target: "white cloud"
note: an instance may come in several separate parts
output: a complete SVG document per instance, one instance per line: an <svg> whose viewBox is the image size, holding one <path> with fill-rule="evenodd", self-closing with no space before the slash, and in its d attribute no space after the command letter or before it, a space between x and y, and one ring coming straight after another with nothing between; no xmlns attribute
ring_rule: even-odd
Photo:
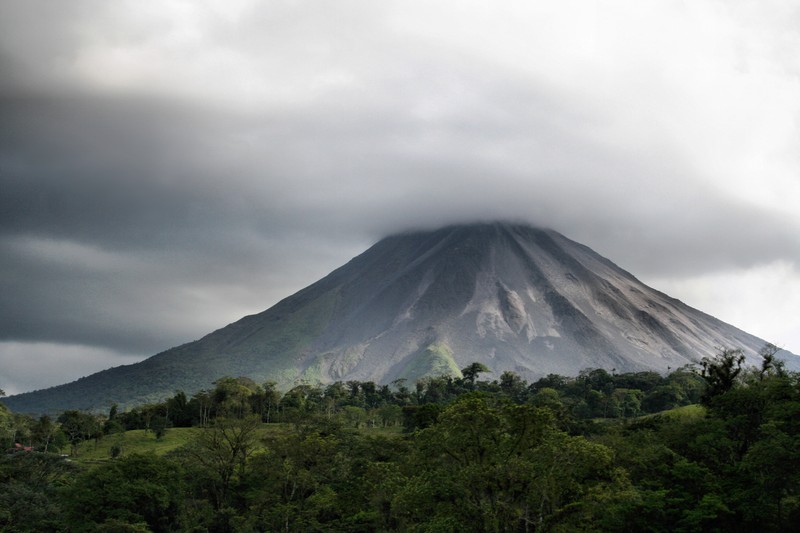
<svg viewBox="0 0 800 533"><path fill-rule="evenodd" d="M0 342L0 386L8 396L36 389L44 388L70 382L89 374L115 366L134 363L144 359L145 355L132 355L90 346L37 342Z"/></svg>
<svg viewBox="0 0 800 533"><path fill-rule="evenodd" d="M356 1L186 1L140 2L8 0L0 8L0 102L2 117L0 224L0 339L103 346L108 355L166 348L268 306L328 272L384 234L412 226L431 226L476 218L517 218L552 227L590 246L653 285L751 332L800 351L789 317L796 316L800 262L800 54L800 9L794 1L598 2Z"/></svg>
<svg viewBox="0 0 800 533"><path fill-rule="evenodd" d="M800 353L800 325L796 319L800 314L800 273L794 264L784 261L777 261L769 264L747 269L711 273L679 279L658 279L648 280L656 288L728 323L795 353Z"/></svg>

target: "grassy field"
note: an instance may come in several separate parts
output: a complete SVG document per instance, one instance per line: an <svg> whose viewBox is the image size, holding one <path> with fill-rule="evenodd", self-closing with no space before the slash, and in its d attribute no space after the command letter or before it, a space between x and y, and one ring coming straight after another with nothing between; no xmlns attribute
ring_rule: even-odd
<svg viewBox="0 0 800 533"><path fill-rule="evenodd" d="M676 419L682 419L687 421L695 419L703 419L706 415L706 408L698 404L693 404L672 409L659 413L663 416Z"/></svg>
<svg viewBox="0 0 800 533"><path fill-rule="evenodd" d="M162 455L177 449L189 443L201 429L197 428L170 428L161 439L157 439L152 431L134 430L106 436L96 442L92 440L83 443L79 446L77 455L69 458L73 461L82 464L98 464L111 460L111 450L116 444L120 447L122 456L138 453L152 453ZM655 414L643 415L637 419L642 420L656 416L660 416L687 421L705 418L706 409L700 405L687 405ZM396 437L402 435L402 426L384 427L367 427L363 426L357 429L352 428L348 431L356 431L362 435ZM293 431L294 426L290 424L263 424L259 430L260 438ZM618 423L621 419L595 419L596 423L607 424Z"/></svg>
<svg viewBox="0 0 800 533"><path fill-rule="evenodd" d="M79 446L77 455L70 458L74 462L81 464L98 464L111 460L111 448L117 444L121 449L121 456L139 453L154 453L159 456L179 448L189 443L201 429L197 428L170 428L161 439L157 439L152 431L136 430L105 436L97 442L93 440L84 442ZM401 435L403 429L399 426L385 428L381 427L370 428L364 427L354 430L363 435L384 436L388 437ZM272 435L290 432L294 426L290 424L263 424L259 431L261 438Z"/></svg>
<svg viewBox="0 0 800 533"><path fill-rule="evenodd" d="M136 430L105 436L98 441L91 440L83 443L79 446L77 455L70 458L75 462L89 464L107 461L111 459L111 448L117 444L121 449L122 456L137 453L153 453L161 455L181 447L190 442L199 429L193 428L170 428L161 439L157 439L152 431Z"/></svg>

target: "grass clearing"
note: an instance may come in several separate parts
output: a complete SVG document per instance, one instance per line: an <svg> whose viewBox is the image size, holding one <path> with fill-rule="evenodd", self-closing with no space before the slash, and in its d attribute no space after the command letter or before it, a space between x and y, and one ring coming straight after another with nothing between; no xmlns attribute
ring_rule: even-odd
<svg viewBox="0 0 800 533"><path fill-rule="evenodd" d="M120 447L122 456L137 454L153 453L157 455L163 455L188 444L193 440L201 428L169 428L161 439L157 439L153 431L133 430L105 436L98 441L92 440L84 442L78 447L78 454L69 458L76 463L88 465L104 463L111 460L111 450L116 444ZM294 425L287 423L274 423L272 424L262 424L258 431L260 439L270 436L286 435L294 431ZM350 429L364 436L369 435L373 436L394 437L402 435L402 426L364 428Z"/></svg>
<svg viewBox="0 0 800 533"><path fill-rule="evenodd" d="M705 418L706 414L706 408L698 404L693 404L670 409L659 414L672 419L680 419L686 421L690 421Z"/></svg>
<svg viewBox="0 0 800 533"><path fill-rule="evenodd" d="M111 459L111 448L116 445L120 446L122 455L129 455L139 453L154 453L159 456L179 448L190 442L199 428L170 428L161 439L157 439L152 431L138 430L133 430L105 436L98 441L91 440L84 442L79 446L77 455L71 458L74 462L88 464L107 461Z"/></svg>

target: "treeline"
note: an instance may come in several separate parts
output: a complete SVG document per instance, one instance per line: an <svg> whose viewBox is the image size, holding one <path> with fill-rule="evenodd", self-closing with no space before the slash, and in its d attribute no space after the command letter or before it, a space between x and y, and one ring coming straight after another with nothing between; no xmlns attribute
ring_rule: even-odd
<svg viewBox="0 0 800 533"><path fill-rule="evenodd" d="M192 442L166 456L124 454L86 471L47 452L13 453L0 460L0 531L440 531L444 532L513 531L797 531L800 523L800 375L786 372L767 352L762 368L744 368L740 352L727 350L692 372L684 368L665 377L650 373L618 374L591 369L572 379L551 375L530 385L509 372L496 381L479 380L486 368L476 363L464 369L462 378L431 378L408 388L402 382L386 387L356 382L319 386L301 385L281 395L274 387L231 378L219 379L214 388L187 398L179 393L162 403L96 419L95 435L132 425L157 432L157 426L197 425ZM644 416L648 413L698 402L702 405ZM394 425L399 431L369 430Z"/></svg>
<svg viewBox="0 0 800 533"><path fill-rule="evenodd" d="M443 408L466 392L481 392L504 398L515 403L547 407L556 413L562 427L573 432L597 419L629 418L698 402L705 386L703 378L690 368L682 368L664 377L656 372L616 373L600 369L587 369L574 378L551 374L530 384L512 372L504 372L497 381L479 380L480 375L490 371L483 364L473 363L462 370L462 377L442 376L422 379L409 388L403 379L387 385L356 381L338 382L326 385L300 384L282 394L271 381L260 385L245 377L218 379L213 389L200 391L189 397L182 390L160 403L145 404L123 412L111 405L107 416L72 410L66 411L54 420L45 415L37 419L19 414L14 415L13 432L5 431L4 447L19 443L44 451L59 451L68 447L73 454L81 442L128 430L145 429L160 437L171 427L206 426L222 413L228 416L254 412L263 423L293 422L311 416L335 418L352 427L403 426L406 431L427 427Z"/></svg>
<svg viewBox="0 0 800 533"><path fill-rule="evenodd" d="M462 369L462 377L443 376L421 379L410 389L402 379L387 385L356 381L338 382L327 385L299 384L283 394L272 381L259 385L247 377L219 379L212 390L203 390L188 398L182 390L163 402L143 405L121 413L113 405L106 417L68 410L57 419L68 430L67 441L73 443L82 439L99 438L106 434L135 429L152 430L158 437L171 427L206 426L221 414L240 416L244 413L255 413L263 423L292 422L311 416L335 417L355 427L402 426L408 431L426 426L443 407L467 392L481 392L505 398L515 403L546 406L555 411L563 423L603 418L629 418L698 402L705 386L703 378L690 368L680 369L666 376L653 372L615 373L600 369L588 369L571 378L552 374L530 384L512 372L504 372L499 380L485 381L477 379L489 370L479 362ZM52 445L47 416L24 423L24 417L18 417L19 439L41 450Z"/></svg>

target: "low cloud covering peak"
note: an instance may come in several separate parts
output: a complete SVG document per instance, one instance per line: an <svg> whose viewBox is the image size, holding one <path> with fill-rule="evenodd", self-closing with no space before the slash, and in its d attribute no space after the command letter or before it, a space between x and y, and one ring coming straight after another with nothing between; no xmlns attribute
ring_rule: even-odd
<svg viewBox="0 0 800 533"><path fill-rule="evenodd" d="M516 219L551 228L588 245L649 283L752 333L800 352L800 331L790 321L800 313L796 290L800 260L800 160L796 157L800 108L799 11L787 5L699 2L688 5L572 2L541 6L521 2L483 7L464 2L252 2L198 3L11 0L0 7L0 260L0 387L11 391L20 367L8 365L29 347L31 365L40 360L41 346L87 346L106 354L108 366L191 340L248 313L257 312L321 277L383 236L408 228L477 220ZM720 287L737 289L744 298L719 297ZM65 366L74 361L71 349L62 351Z"/></svg>

